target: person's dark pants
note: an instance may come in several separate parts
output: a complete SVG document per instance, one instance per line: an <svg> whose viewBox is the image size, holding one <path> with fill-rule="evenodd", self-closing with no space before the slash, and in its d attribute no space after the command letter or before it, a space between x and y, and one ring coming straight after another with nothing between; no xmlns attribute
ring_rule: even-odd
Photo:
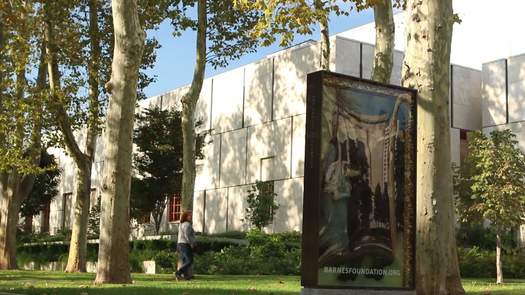
<svg viewBox="0 0 525 295"><path fill-rule="evenodd" d="M190 245L186 243L181 243L177 244L177 250L181 256L183 265L177 270L176 275L179 276L184 275L184 277L188 278L188 276L187 272L193 263L193 253Z"/></svg>

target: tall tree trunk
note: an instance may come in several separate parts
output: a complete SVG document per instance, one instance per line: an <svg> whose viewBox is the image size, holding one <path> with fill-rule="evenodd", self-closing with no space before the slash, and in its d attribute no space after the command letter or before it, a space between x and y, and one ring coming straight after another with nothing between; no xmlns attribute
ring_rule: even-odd
<svg viewBox="0 0 525 295"><path fill-rule="evenodd" d="M36 175L21 175L15 167L5 171L0 171L0 269L14 269L17 267L16 262L16 234L19 217L20 208L22 203L32 190ZM34 114L31 116L33 120L31 139L27 157L32 165L37 166L40 162L42 115L42 104L37 103L37 108L33 110ZM25 76L25 60L17 74L16 91L18 100L22 100L24 96L24 92L27 82ZM40 59L40 64L37 76L37 91L43 89L45 82L45 53L42 48ZM21 146L24 137L23 126L18 126L16 132Z"/></svg>
<svg viewBox="0 0 525 295"><path fill-rule="evenodd" d="M56 54L57 50L54 38L54 19L51 4L45 3L45 14L46 18L45 37L47 46L49 83L53 99L53 105L52 109L55 114L67 148L74 160L77 167L76 187L73 206L74 210L71 238L66 272L86 272L87 240L87 227L89 214L92 164L96 145L96 136L98 132L99 95L97 74L100 55L100 49L98 31L98 0L90 0L89 4L90 10L90 28L91 58L88 65L90 91L88 123L85 153L80 149L74 134L69 117L57 94L60 87L60 76Z"/></svg>
<svg viewBox="0 0 525 295"><path fill-rule="evenodd" d="M498 228L496 235L496 268L497 280L497 284L502 284L503 282L502 262L501 257L501 249L502 245L501 240L501 232Z"/></svg>
<svg viewBox="0 0 525 295"><path fill-rule="evenodd" d="M17 195L19 186L21 181L21 176L13 172L4 179L0 199L0 269L4 270L7 269L17 269L16 260L16 233L18 221L18 216L21 203Z"/></svg>
<svg viewBox="0 0 525 295"><path fill-rule="evenodd" d="M101 228L96 283L127 283L131 282L129 262L129 197L131 181L132 138L139 69L144 48L145 33L139 22L137 0L112 0L112 9L115 40L111 78L106 85L110 98L104 138L105 158L102 182L101 217L100 224Z"/></svg>
<svg viewBox="0 0 525 295"><path fill-rule="evenodd" d="M193 205L193 198L196 172L195 171L195 146L196 142L195 129L195 111L202 87L206 63L206 29L207 25L206 0L198 0L198 25L196 47L197 54L196 61L192 83L188 93L182 98L182 115L181 122L183 134L183 167L181 211L191 210Z"/></svg>
<svg viewBox="0 0 525 295"><path fill-rule="evenodd" d="M85 161L83 167L77 167L77 179L76 194L73 200L74 211L73 217L72 230L70 242L68 259L65 272L86 272L87 240L87 233L90 202L91 174L92 161Z"/></svg>
<svg viewBox="0 0 525 295"><path fill-rule="evenodd" d="M98 24L98 0L89 0L90 21L89 25L90 47L90 51L91 55L88 64L89 86L89 115L86 138L85 154L75 160L77 167L77 184L76 195L74 198L74 209L72 233L71 237L68 260L65 271L68 272L86 272L87 240L87 235L90 203L91 181L92 165L96 147L96 140L98 133L98 129L99 111L100 107L99 100L99 89L98 76L100 57L100 42ZM72 144L77 144L76 141Z"/></svg>
<svg viewBox="0 0 525 295"><path fill-rule="evenodd" d="M323 4L323 0L316 0L314 5L318 13L323 16L319 21L321 40L321 69L328 71L330 71L330 45L329 34L328 13L324 13Z"/></svg>
<svg viewBox="0 0 525 295"><path fill-rule="evenodd" d="M453 208L450 144L450 132L448 103L450 52L453 23L452 0L409 0L407 20L407 46L403 69L403 85L419 90L418 96L417 181L416 246L416 274L417 294L423 295L438 294L464 294L460 279L456 255L450 249L456 245Z"/></svg>
<svg viewBox="0 0 525 295"><path fill-rule="evenodd" d="M395 25L393 18L392 0L377 0L374 5L374 12L376 35L375 54L373 71L372 76L372 80L384 83L389 83L391 75L393 64L394 39Z"/></svg>

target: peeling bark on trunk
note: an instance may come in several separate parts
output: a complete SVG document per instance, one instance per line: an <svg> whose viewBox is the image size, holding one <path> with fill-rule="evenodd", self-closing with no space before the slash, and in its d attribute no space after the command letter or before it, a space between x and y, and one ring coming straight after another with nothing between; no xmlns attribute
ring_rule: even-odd
<svg viewBox="0 0 525 295"><path fill-rule="evenodd" d="M376 35L375 56L372 76L372 80L384 83L389 83L391 75L393 64L394 38L395 26L393 18L392 0L380 0L375 2L374 8L374 12Z"/></svg>
<svg viewBox="0 0 525 295"><path fill-rule="evenodd" d="M145 33L139 22L137 0L112 0L112 7L115 41L111 78L106 85L110 98L104 138L105 158L102 182L101 217L100 224L101 228L96 283L131 283L129 260L129 197L131 181L132 140L135 105L137 93L138 73L144 47Z"/></svg>
<svg viewBox="0 0 525 295"><path fill-rule="evenodd" d="M91 57L88 64L89 80L89 110L89 120L87 130L85 152L80 158L75 158L75 162L77 166L77 187L73 205L74 209L72 232L67 265L65 271L68 272L86 272L87 240L87 236L90 201L92 165L96 147L96 138L98 134L98 115L100 106L99 101L98 65L100 61L100 47L98 23L98 0L89 0L90 20L89 30ZM69 144L77 144L76 141Z"/></svg>
<svg viewBox="0 0 525 295"><path fill-rule="evenodd" d="M206 0L198 0L198 21L197 40L196 44L197 50L196 64L191 86L188 92L182 99L182 117L181 122L183 134L183 166L182 189L181 211L191 210L193 205L193 199L195 180L196 175L195 168L195 147L196 143L195 126L195 111L202 87L204 76L206 61L206 29L207 25Z"/></svg>
<svg viewBox="0 0 525 295"><path fill-rule="evenodd" d="M35 179L35 175L30 175L22 176L14 170L8 173L2 172L0 176L0 269L17 269L16 256L16 234L19 217L20 208L23 201L30 193L34 184ZM39 161L39 159L34 159L34 161Z"/></svg>
<svg viewBox="0 0 525 295"><path fill-rule="evenodd" d="M69 251L68 260L65 270L65 272L86 272L87 240L87 233L90 202L91 172L91 161L86 161L85 166L77 169L77 185L76 194L74 198L74 209L72 229Z"/></svg>
<svg viewBox="0 0 525 295"><path fill-rule="evenodd" d="M5 171L0 171L0 269L17 269L16 256L16 237L20 208L22 203L32 190L36 176L34 175L20 175L15 167ZM31 138L31 143L27 157L33 165L37 166L40 161L42 116L34 114ZM43 45L40 60L36 89L41 90L44 88L46 75L45 74L45 60L44 43ZM24 95L24 90L26 82L25 73L21 72L17 74L17 99L22 99ZM19 138L23 139L23 134L22 130L17 130ZM35 113L40 113L43 109L41 103ZM26 68L24 64L22 68Z"/></svg>
<svg viewBox="0 0 525 295"><path fill-rule="evenodd" d="M502 262L501 257L501 250L502 246L501 239L501 234L499 230L498 229L496 236L496 266L497 280L497 284L502 284L503 282Z"/></svg>
<svg viewBox="0 0 525 295"><path fill-rule="evenodd" d="M330 71L330 47L329 32L328 15L319 20L320 31L321 43L321 69L323 70ZM323 2L319 0L315 0L315 7L318 12L323 11Z"/></svg>
<svg viewBox="0 0 525 295"><path fill-rule="evenodd" d="M446 294L465 294L461 285L456 252L451 250L455 245L453 203L450 146L450 132L448 103L450 52L453 22L452 0L409 0L407 19L407 46L403 69L403 86L418 89L417 187L416 242L416 273L417 295Z"/></svg>
<svg viewBox="0 0 525 295"><path fill-rule="evenodd" d="M98 121L99 104L98 99L99 95L97 74L100 55L100 48L98 34L98 0L90 0L89 4L90 10L90 28L91 58L88 64L90 92L89 119L86 137L85 154L80 148L74 135L69 117L57 94L60 87L60 77L56 55L57 51L54 38L54 26L52 13L48 4L46 2L46 20L45 37L47 46L49 82L51 92L53 96L53 110L55 114L67 148L73 158L77 168L76 188L73 205L74 209L72 231L66 272L86 272L87 240L87 227L89 214L92 164L96 145L96 137L98 133Z"/></svg>
<svg viewBox="0 0 525 295"><path fill-rule="evenodd" d="M17 195L21 177L15 173L11 173L3 182L1 195L0 198L0 269L4 270L9 269L17 269L16 260L16 232L20 207L21 203Z"/></svg>

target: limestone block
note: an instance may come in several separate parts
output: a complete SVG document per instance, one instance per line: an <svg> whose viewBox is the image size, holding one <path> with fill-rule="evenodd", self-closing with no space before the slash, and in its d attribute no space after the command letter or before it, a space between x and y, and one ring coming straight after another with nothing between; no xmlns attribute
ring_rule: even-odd
<svg viewBox="0 0 525 295"><path fill-rule="evenodd" d="M195 190L213 189L218 187L219 183L220 155L221 134L216 134L208 137L209 139L203 147L204 158L196 160L196 171Z"/></svg>
<svg viewBox="0 0 525 295"><path fill-rule="evenodd" d="M273 119L278 119L287 117L298 114L302 114L306 112L306 75L320 69L319 59L320 53L320 46L316 43L307 43L275 55L274 60L274 92Z"/></svg>
<svg viewBox="0 0 525 295"><path fill-rule="evenodd" d="M273 69L273 58L267 58L255 63L250 64L245 67L245 93L244 126L251 126L262 123L267 122L271 120L272 104L272 91Z"/></svg>
<svg viewBox="0 0 525 295"><path fill-rule="evenodd" d="M362 78L367 79L371 79L372 75L373 66L374 60L374 55L375 47L372 45L363 42L362 47Z"/></svg>
<svg viewBox="0 0 525 295"><path fill-rule="evenodd" d="M291 154L292 158L291 178L304 176L304 165L305 145L306 123L306 115L300 115L292 117L293 130L292 128L292 150Z"/></svg>
<svg viewBox="0 0 525 295"><path fill-rule="evenodd" d="M204 217L205 203L205 196L206 192L204 191L197 191L194 193L193 208L192 213L193 217L192 224L193 222L193 227L194 231L199 232L204 232L204 221L205 215Z"/></svg>
<svg viewBox="0 0 525 295"><path fill-rule="evenodd" d="M137 101L138 109L136 109L136 113L140 111L142 111L146 109L151 109L157 107L161 107L161 96L159 95L160 96L155 96L147 98L148 99L139 100Z"/></svg>
<svg viewBox="0 0 525 295"><path fill-rule="evenodd" d="M92 178L91 176L92 187L96 188L100 188L101 187L102 171L103 173L104 162L102 161L97 161L93 163L92 170ZM97 149L97 153L99 152Z"/></svg>
<svg viewBox="0 0 525 295"><path fill-rule="evenodd" d="M483 133L487 135L489 135L491 131L497 130L501 130L510 129L512 133L516 135L516 140L518 141L518 145L520 149L524 152L525 152L525 124L522 122L516 122L514 123L501 125L485 128L483 129Z"/></svg>
<svg viewBox="0 0 525 295"><path fill-rule="evenodd" d="M520 56L515 56L508 59L508 86L509 122L515 122L525 120L525 55L518 55Z"/></svg>
<svg viewBox="0 0 525 295"><path fill-rule="evenodd" d="M336 38L335 56L336 60L335 71L338 73L359 77L360 73L360 43L356 41L351 40L340 37Z"/></svg>
<svg viewBox="0 0 525 295"><path fill-rule="evenodd" d="M516 122L525 120L525 78L521 81L509 82L508 89L509 93L508 95L509 117L509 122Z"/></svg>
<svg viewBox="0 0 525 295"><path fill-rule="evenodd" d="M212 89L213 79L205 79L203 83L199 99L197 103L195 115L195 119L203 123L196 128L196 132L200 132L204 130L208 130L211 129L212 115L211 111L212 103L212 99L211 95L212 93Z"/></svg>
<svg viewBox="0 0 525 295"><path fill-rule="evenodd" d="M268 180L288 178L290 176L291 160L291 117L261 125L248 128L247 183L253 183L257 180Z"/></svg>
<svg viewBox="0 0 525 295"><path fill-rule="evenodd" d="M482 69L482 123L483 127L500 124L506 124L506 106L505 73L505 60L499 60L489 63L483 64Z"/></svg>
<svg viewBox="0 0 525 295"><path fill-rule="evenodd" d="M516 139L521 150L525 152L525 124L522 122L516 122L518 123L514 123L506 125L500 127L500 129L509 129L516 135Z"/></svg>
<svg viewBox="0 0 525 295"><path fill-rule="evenodd" d="M481 72L476 70L454 65L452 68L452 76L453 83L452 87L453 97L453 105L452 109L453 113L453 127L471 130L479 130L481 126Z"/></svg>
<svg viewBox="0 0 525 295"><path fill-rule="evenodd" d="M508 59L508 81L512 83L513 82L525 81L525 54L520 54L522 55L513 56L509 58Z"/></svg>
<svg viewBox="0 0 525 295"><path fill-rule="evenodd" d="M332 36L329 40L330 40L330 51L331 49L329 60L329 67L330 71L335 72L336 70L336 64L337 60L336 53L337 48L336 46L337 42L337 38L336 36Z"/></svg>
<svg viewBox="0 0 525 295"><path fill-rule="evenodd" d="M143 269L145 274L156 274L156 264L154 260L149 260L147 261L143 261Z"/></svg>
<svg viewBox="0 0 525 295"><path fill-rule="evenodd" d="M245 128L227 132L222 134L221 139L220 187L226 187L244 184L246 179L246 152L247 128Z"/></svg>
<svg viewBox="0 0 525 295"><path fill-rule="evenodd" d="M170 91L163 95L163 109L172 109L181 111L182 109L181 100L184 95L188 92L189 88L189 86L183 86L171 91Z"/></svg>
<svg viewBox="0 0 525 295"><path fill-rule="evenodd" d="M244 68L238 68L218 75L213 78L212 105L212 128L214 133L218 133L238 129L242 127L243 115L244 85Z"/></svg>
<svg viewBox="0 0 525 295"><path fill-rule="evenodd" d="M273 232L302 231L302 216L303 200L304 182L302 177L296 178L278 181L275 181L274 186L274 191L277 195L276 200L279 205L279 209L277 211L273 222L270 226Z"/></svg>
<svg viewBox="0 0 525 295"><path fill-rule="evenodd" d="M226 187L225 189L221 189L206 191L205 214L205 232L209 234L221 233L226 231L226 218L228 202L228 190Z"/></svg>
<svg viewBox="0 0 525 295"><path fill-rule="evenodd" d="M58 198L54 198L51 202L50 209L50 233L51 235L56 234L59 229L60 231L60 227L62 218L62 207L63 207L62 203L62 199L60 197L56 197Z"/></svg>
<svg viewBox="0 0 525 295"><path fill-rule="evenodd" d="M518 236L518 241L519 247L524 248L525 248L525 225L521 225L517 234Z"/></svg>
<svg viewBox="0 0 525 295"><path fill-rule="evenodd" d="M87 261L86 264L86 271L89 273L96 273L97 271L97 262L93 261Z"/></svg>
<svg viewBox="0 0 525 295"><path fill-rule="evenodd" d="M247 207L247 200L248 190L252 187L250 185L246 186L242 186L230 187L228 190L228 222L227 231L246 231L249 227L247 223L243 220L245 215L245 210Z"/></svg>
<svg viewBox="0 0 525 295"><path fill-rule="evenodd" d="M397 85L401 85L402 72L402 68L404 57L404 53L400 51L395 50L393 56L393 64L390 82L390 84Z"/></svg>

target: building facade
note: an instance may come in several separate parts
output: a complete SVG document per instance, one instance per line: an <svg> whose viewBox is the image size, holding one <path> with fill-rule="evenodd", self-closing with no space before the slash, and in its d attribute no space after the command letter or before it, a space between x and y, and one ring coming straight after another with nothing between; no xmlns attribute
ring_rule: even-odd
<svg viewBox="0 0 525 295"><path fill-rule="evenodd" d="M198 161L194 200L194 227L198 232L211 233L247 230L247 225L243 222L247 191L256 180L272 181L279 207L273 223L267 228L267 232L301 231L302 215L305 138L306 90L306 74L320 70L320 44L312 41L278 52L253 63L205 79L197 109L197 118L203 121L199 132L208 131L210 141L204 148L205 158ZM474 130L488 131L497 128L511 128L519 137L521 146L525 151L525 108L521 106L525 101L525 54L482 64L486 55L476 53L477 67L470 53L461 49L469 41L461 39L453 44L453 60L456 64L451 65L449 102L451 123L450 128L452 161L459 165L466 150L467 132ZM371 77L375 47L366 41L373 40L374 27L370 24L331 37L332 51L330 70L366 79ZM51 234L70 227L72 216L71 204L75 186L75 163L62 150L53 149L62 170L62 180L59 194L51 204L49 213L33 220L37 232L42 224L48 223ZM154 106L164 108L180 108L180 98L189 87L185 86L140 102L137 111ZM391 84L400 85L403 51L404 12L396 15L396 47L393 70ZM103 144L99 139L92 177L92 204L100 194L99 181L103 165ZM167 206L160 232L174 232L177 227L177 201L174 197ZM475 6L470 0L453 2L464 22L458 26L460 32L476 27L468 22L473 14L471 8ZM153 231L143 224L138 234L143 235ZM461 55L467 56L465 64L461 63Z"/></svg>

